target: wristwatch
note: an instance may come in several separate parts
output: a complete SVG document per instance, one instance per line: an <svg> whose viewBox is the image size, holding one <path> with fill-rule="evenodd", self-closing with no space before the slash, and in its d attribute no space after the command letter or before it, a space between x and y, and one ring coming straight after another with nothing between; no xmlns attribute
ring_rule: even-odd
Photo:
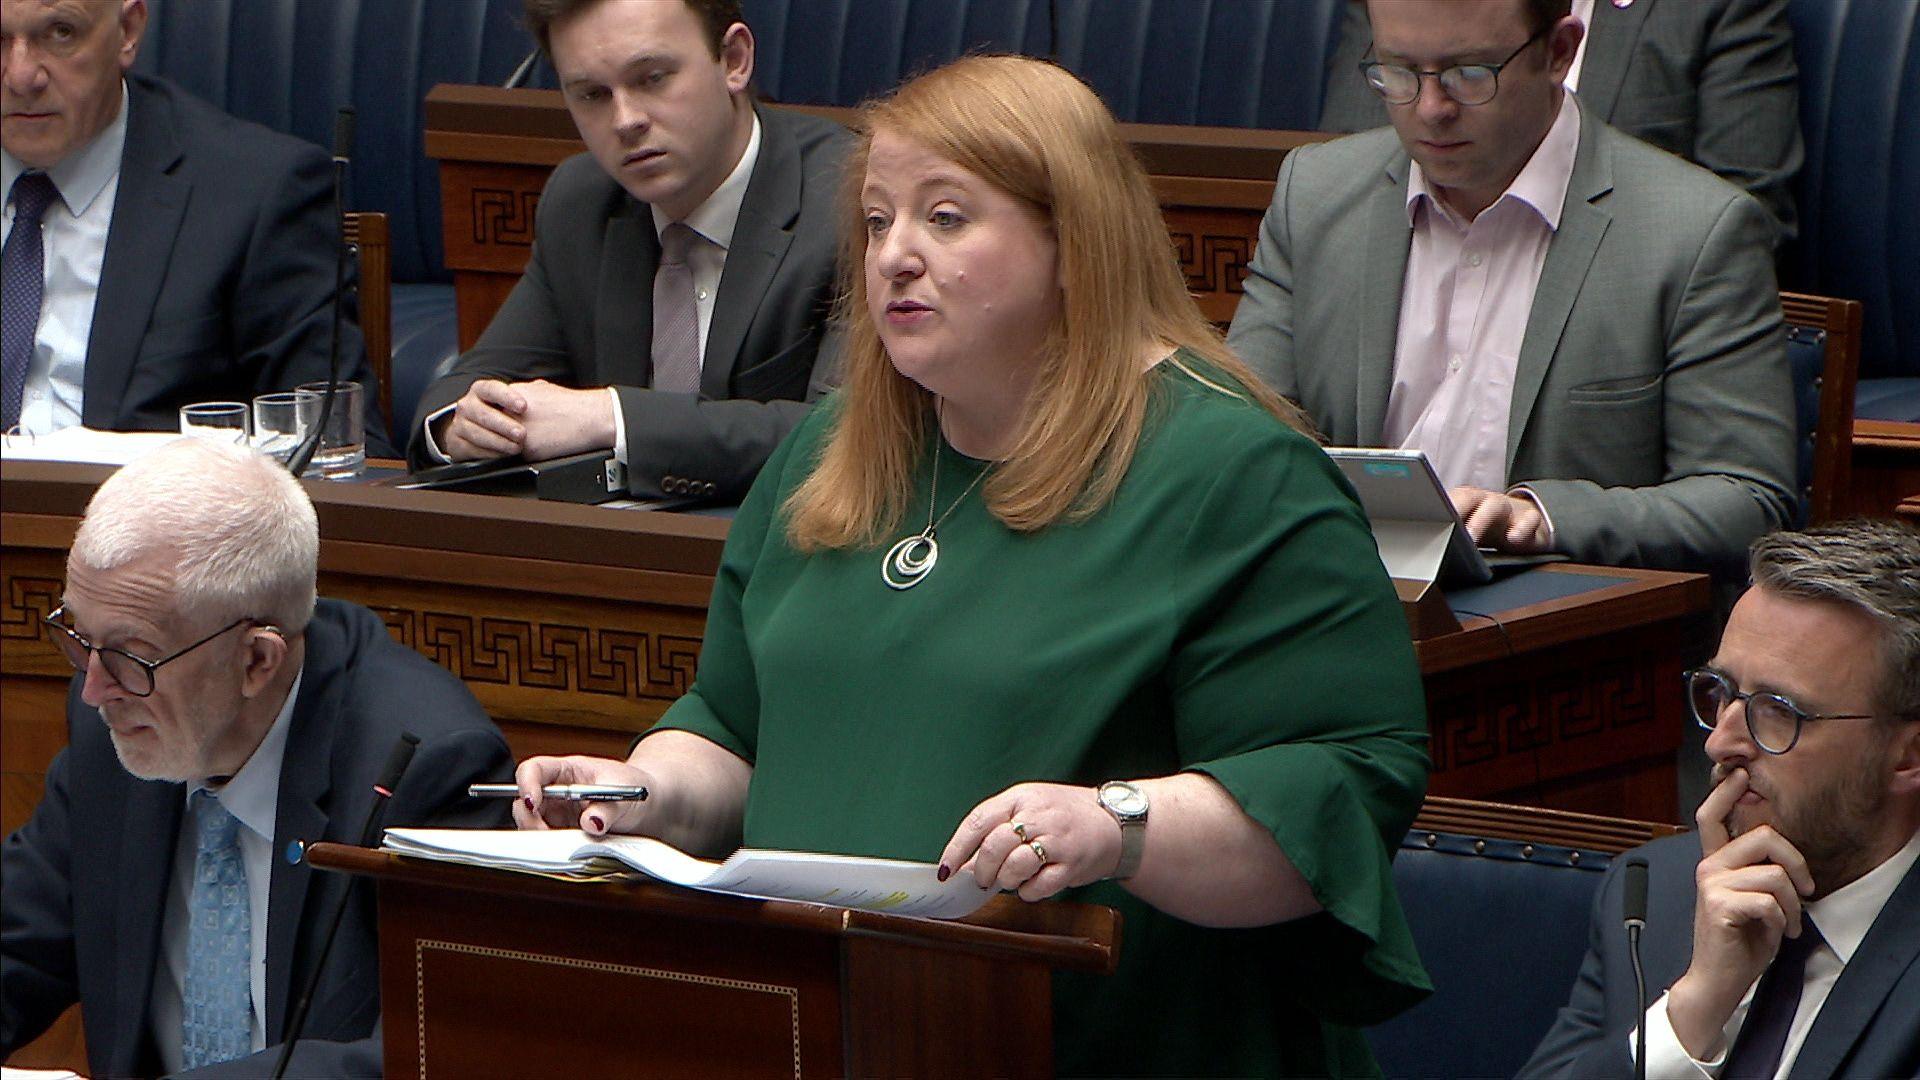
<svg viewBox="0 0 1920 1080"><path fill-rule="evenodd" d="M1128 879L1137 872L1143 856L1149 805L1146 793L1134 784L1121 781L1108 781L1097 789L1099 802L1120 824L1122 846L1119 862L1111 877L1115 879Z"/></svg>

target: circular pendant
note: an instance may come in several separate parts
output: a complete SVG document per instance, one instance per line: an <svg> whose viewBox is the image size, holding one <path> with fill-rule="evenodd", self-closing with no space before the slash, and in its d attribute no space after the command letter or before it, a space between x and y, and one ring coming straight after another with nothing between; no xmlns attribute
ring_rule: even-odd
<svg viewBox="0 0 1920 1080"><path fill-rule="evenodd" d="M897 590L909 589L920 582L934 567L938 558L938 547L931 532L905 537L889 549L884 560L882 570L883 579L888 586Z"/></svg>

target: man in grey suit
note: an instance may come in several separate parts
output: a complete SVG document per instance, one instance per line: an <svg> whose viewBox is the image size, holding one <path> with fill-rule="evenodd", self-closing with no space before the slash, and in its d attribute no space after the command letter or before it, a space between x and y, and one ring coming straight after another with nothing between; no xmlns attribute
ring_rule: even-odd
<svg viewBox="0 0 1920 1080"><path fill-rule="evenodd" d="M849 137L837 124L790 112L756 108L750 89L755 45L735 0L635 4L596 0L526 0L528 22L555 65L571 113L589 150L558 167L539 203L534 250L526 272L475 347L425 392L408 453L414 466L519 454L533 461L608 449L624 462L633 494L737 499L825 381L822 344L833 298L835 266L833 202Z"/></svg>
<svg viewBox="0 0 1920 1080"><path fill-rule="evenodd" d="M1583 31L1564 0L1399 0L1374 6L1377 85L1395 126L1296 151L1283 164L1229 341L1277 390L1299 401L1334 444L1419 447L1432 458L1470 531L1481 543L1512 552L1558 551L1584 562L1712 571L1738 581L1747 543L1786 520L1791 502L1793 409L1765 212L1748 196L1708 173L1608 128L1562 89Z"/></svg>
<svg viewBox="0 0 1920 1080"><path fill-rule="evenodd" d="M1777 244L1792 240L1797 230L1793 183L1804 158L1798 118L1797 79L1786 0L1575 0L1575 12L1587 29L1568 88L1577 92L1590 114L1624 132L1702 166L1754 195L1778 221ZM1363 1L1351 0L1344 15L1340 37L1327 71L1320 129L1353 132L1388 124L1384 103L1358 72L1371 44L1372 28Z"/></svg>

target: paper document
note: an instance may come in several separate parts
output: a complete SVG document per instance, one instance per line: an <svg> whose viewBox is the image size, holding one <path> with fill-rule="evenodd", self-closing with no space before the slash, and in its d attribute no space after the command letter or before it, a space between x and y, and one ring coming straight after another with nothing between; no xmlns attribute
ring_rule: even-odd
<svg viewBox="0 0 1920 1080"><path fill-rule="evenodd" d="M177 432L120 432L102 431L76 426L41 435L11 434L0 437L0 457L13 460L61 461L111 465L125 465L182 436Z"/></svg>
<svg viewBox="0 0 1920 1080"><path fill-rule="evenodd" d="M595 841L578 829L538 831L387 828L383 848L405 855L472 865L551 875L590 878L604 875L608 860L668 883L706 891L756 898L798 901L911 916L950 919L974 913L996 893L976 886L971 875L956 875L942 884L933 864L879 858L741 848L722 863L698 859L654 838L615 834Z"/></svg>

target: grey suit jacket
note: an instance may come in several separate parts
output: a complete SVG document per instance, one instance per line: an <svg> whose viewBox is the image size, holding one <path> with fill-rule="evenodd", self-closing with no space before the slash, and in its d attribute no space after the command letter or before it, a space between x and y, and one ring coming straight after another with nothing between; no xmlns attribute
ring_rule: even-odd
<svg viewBox="0 0 1920 1080"><path fill-rule="evenodd" d="M1794 410L1766 215L1751 198L1708 173L1600 124L1583 106L1579 147L1559 229L1549 247L1517 364L1506 455L1508 484L1528 484L1552 518L1557 548L1582 562L1715 572L1728 581L1743 578L1745 548L1753 538L1788 521L1792 500ZM1392 130L1382 129L1294 151L1283 164L1228 341L1276 389L1300 403L1335 445L1380 445L1394 363L1401 294L1412 234L1405 205L1410 162Z"/></svg>
<svg viewBox="0 0 1920 1080"><path fill-rule="evenodd" d="M525 274L475 346L425 391L412 430L408 457L417 468L432 463L422 430L425 418L458 400L476 379L526 380L540 378L575 387L617 386L626 428L629 486L635 496L696 495L732 502L743 495L775 446L798 423L832 367L822 346L835 291L835 194L851 136L838 124L785 110L761 108L762 147L747 189L715 301L698 396L651 392L652 284L660 252L649 206L631 197L585 153L562 163L548 183L537 210L536 242Z"/></svg>
<svg viewBox="0 0 1920 1080"><path fill-rule="evenodd" d="M1627 133L1709 169L1758 198L1780 224L1776 244L1791 240L1797 231L1793 184L1803 160L1796 87L1797 75L1785 0L1637 0L1623 8L1597 0L1579 81L1579 96L1592 114ZM1389 123L1385 106L1357 72L1372 40L1365 4L1354 0L1345 13L1340 39L1329 63L1320 129L1358 132Z"/></svg>
<svg viewBox="0 0 1920 1080"><path fill-rule="evenodd" d="M176 430L180 405L209 400L239 400L328 378L335 253L340 239L332 204L330 159L320 148L230 116L159 79L129 74L128 128L84 367L82 418L87 426L107 430ZM341 325L341 378L374 386L351 302ZM371 455L391 455L383 423L370 416L366 428Z"/></svg>
<svg viewBox="0 0 1920 1080"><path fill-rule="evenodd" d="M1621 871L1630 855L1645 856L1649 863L1647 921L1641 948L1649 1004L1679 979L1690 964L1695 897L1694 870L1701 856L1697 833L1661 839L1613 860L1594 902L1588 950L1566 1006L1518 1076L1580 1078L1633 1076L1629 1040L1640 1016L1623 923ZM1920 914L1920 865L1916 865L1896 888L1827 998L1790 1070L1794 1077L1912 1078L1920 1075Z"/></svg>

